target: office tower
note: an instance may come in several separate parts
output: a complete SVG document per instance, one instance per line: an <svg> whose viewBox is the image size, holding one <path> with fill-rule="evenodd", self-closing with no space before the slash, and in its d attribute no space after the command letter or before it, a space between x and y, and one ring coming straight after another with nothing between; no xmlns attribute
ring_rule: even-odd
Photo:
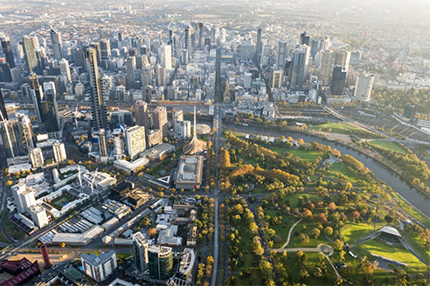
<svg viewBox="0 0 430 286"><path fill-rule="evenodd" d="M319 80L321 81L323 86L327 86L330 82L331 74L332 72L333 52L328 50L322 50L321 53L319 71Z"/></svg>
<svg viewBox="0 0 430 286"><path fill-rule="evenodd" d="M189 61L192 57L194 52L194 44L192 39L194 34L194 30L190 24L185 30L185 48L188 52L188 59Z"/></svg>
<svg viewBox="0 0 430 286"><path fill-rule="evenodd" d="M358 100L361 101L368 102L370 101L374 80L374 75L369 75L367 76L359 76L356 82L354 97Z"/></svg>
<svg viewBox="0 0 430 286"><path fill-rule="evenodd" d="M126 85L127 89L132 89L135 87L134 80L134 75L136 68L136 60L135 56L133 56L127 58L127 68L126 81Z"/></svg>
<svg viewBox="0 0 430 286"><path fill-rule="evenodd" d="M162 143L163 138L163 134L162 130L158 129L154 130L149 130L147 136L148 141L147 139L148 148L152 148L151 147Z"/></svg>
<svg viewBox="0 0 430 286"><path fill-rule="evenodd" d="M37 227L41 228L45 226L48 225L48 220L45 209L42 207L38 205L34 205L29 208L29 211L31 215L32 220ZM46 266L46 261L45 263L45 268ZM48 260L49 262L49 257Z"/></svg>
<svg viewBox="0 0 430 286"><path fill-rule="evenodd" d="M215 80L215 102L217 102L221 100L221 51L220 47L217 47L216 52L216 61Z"/></svg>
<svg viewBox="0 0 430 286"><path fill-rule="evenodd" d="M25 148L23 144L20 140L20 135L18 125L18 121L13 121L3 120L0 125L1 129L1 135L2 139L3 147L8 158L14 158L15 156L19 156L24 153Z"/></svg>
<svg viewBox="0 0 430 286"><path fill-rule="evenodd" d="M254 57L254 54L255 46L248 42L242 42L240 46L240 60L243 61L252 61Z"/></svg>
<svg viewBox="0 0 430 286"><path fill-rule="evenodd" d="M58 142L53 144L53 150L55 161L55 162L59 163L63 162L67 160L67 155L64 143L60 143Z"/></svg>
<svg viewBox="0 0 430 286"><path fill-rule="evenodd" d="M104 99L102 93L101 81L98 72L97 58L96 49L89 47L86 51L86 55L87 71L89 72L90 80L90 92L92 104L92 113L93 127L98 130L107 128L107 121L106 108L104 104Z"/></svg>
<svg viewBox="0 0 430 286"><path fill-rule="evenodd" d="M113 77L106 74L104 74L101 80L102 82L102 94L105 99L109 99L110 95L111 95L111 91L113 87ZM122 96L120 100L124 100Z"/></svg>
<svg viewBox="0 0 430 286"><path fill-rule="evenodd" d="M315 57L318 51L319 51L319 47L320 41L316 40L311 40L311 49L310 53L313 60L314 61L315 61Z"/></svg>
<svg viewBox="0 0 430 286"><path fill-rule="evenodd" d="M211 43L215 44L216 42L216 32L217 28L216 26L212 26L211 31Z"/></svg>
<svg viewBox="0 0 430 286"><path fill-rule="evenodd" d="M121 159L124 157L123 146L123 133L122 128L118 128L120 129L115 129L112 134L113 135L114 153L114 159L117 160Z"/></svg>
<svg viewBox="0 0 430 286"><path fill-rule="evenodd" d="M10 42L11 41L7 38L2 38L1 40L2 50L3 48L3 53L5 57L6 61L7 64L8 62L10 69L15 68L16 65L15 64L14 58Z"/></svg>
<svg viewBox="0 0 430 286"><path fill-rule="evenodd" d="M100 45L101 59L103 60L107 60L111 56L111 52L110 41L109 39L105 40L104 39L100 41Z"/></svg>
<svg viewBox="0 0 430 286"><path fill-rule="evenodd" d="M154 129L158 129L162 130L163 136L163 137L167 136L167 128L168 126L167 111L166 107L162 106L158 106L152 111L152 115L154 122Z"/></svg>
<svg viewBox="0 0 430 286"><path fill-rule="evenodd" d="M16 112L17 123L18 129L18 136L15 138L19 138L20 144L23 144L23 149L25 153L25 154L34 148L34 139L33 141L34 135L33 130L30 118L25 114L20 112Z"/></svg>
<svg viewBox="0 0 430 286"><path fill-rule="evenodd" d="M69 66L69 62L65 59L64 58L59 61L60 74L66 76L68 81L71 82L71 75Z"/></svg>
<svg viewBox="0 0 430 286"><path fill-rule="evenodd" d="M42 244L40 247L41 252L44 262L44 268L47 269L51 268L52 266L52 265L49 258L48 250L45 244Z"/></svg>
<svg viewBox="0 0 430 286"><path fill-rule="evenodd" d="M197 27L198 31L198 49L202 49L203 47L203 23L198 23Z"/></svg>
<svg viewBox="0 0 430 286"><path fill-rule="evenodd" d="M23 83L23 78L21 72L21 70L16 67L11 69L10 70L12 78L12 81L15 82L19 83L21 86Z"/></svg>
<svg viewBox="0 0 430 286"><path fill-rule="evenodd" d="M277 67L277 69L284 70L285 68L285 60L289 52L288 51L287 42L283 40L279 40L278 44L277 59L277 63L276 61Z"/></svg>
<svg viewBox="0 0 430 286"><path fill-rule="evenodd" d="M340 66L335 66L333 70L332 78L330 87L330 91L331 95L342 95L345 86L346 78L346 71L344 67Z"/></svg>
<svg viewBox="0 0 430 286"><path fill-rule="evenodd" d="M257 33L257 37L256 54L256 58L258 62L259 64L260 62L263 48L262 39L262 29L260 28L258 28Z"/></svg>
<svg viewBox="0 0 430 286"><path fill-rule="evenodd" d="M184 115L182 110L175 110L173 114L173 121L172 119L173 125L173 130L174 128L175 132L180 124L180 122L184 121Z"/></svg>
<svg viewBox="0 0 430 286"><path fill-rule="evenodd" d="M331 42L329 37L327 36L325 36L323 40L321 40L320 46L320 50L329 50L331 46Z"/></svg>
<svg viewBox="0 0 430 286"><path fill-rule="evenodd" d="M344 51L338 51L335 56L334 65L343 67L344 68L347 73L349 69L349 68L351 53L352 52Z"/></svg>
<svg viewBox="0 0 430 286"><path fill-rule="evenodd" d="M171 272L173 265L173 261L172 248L163 246L157 246L153 245L149 247L148 246L149 272L150 277L155 279L162 280L169 278L171 276Z"/></svg>
<svg viewBox="0 0 430 286"><path fill-rule="evenodd" d="M149 130L148 110L147 103L141 100L137 100L133 106L133 111L135 123L137 125L146 127L145 128L145 130Z"/></svg>
<svg viewBox="0 0 430 286"><path fill-rule="evenodd" d="M8 63L4 62L0 62L0 82L12 82L12 77L10 68Z"/></svg>
<svg viewBox="0 0 430 286"><path fill-rule="evenodd" d="M33 73L41 74L42 70L39 70L39 65L38 58L37 58L33 41L30 37L26 36L23 37L23 41L22 43L23 45L27 68L30 73L35 72Z"/></svg>
<svg viewBox="0 0 430 286"><path fill-rule="evenodd" d="M164 69L171 70L172 68L172 63L171 46L169 45L164 45L160 47L160 61L161 65Z"/></svg>
<svg viewBox="0 0 430 286"><path fill-rule="evenodd" d="M0 111L1 113L0 118L0 122L4 120L8 120L8 116L5 105L3 96L1 88L0 89Z"/></svg>
<svg viewBox="0 0 430 286"><path fill-rule="evenodd" d="M44 166L44 159L42 151L40 148L34 148L34 149L30 151L29 155L32 163L33 168L39 168Z"/></svg>
<svg viewBox="0 0 430 286"><path fill-rule="evenodd" d="M251 88L252 84L252 73L246 72L244 74L244 78L243 82L244 84L244 88L248 89Z"/></svg>
<svg viewBox="0 0 430 286"><path fill-rule="evenodd" d="M81 67L85 69L86 69L85 53L83 49L79 48L72 50L72 56L75 68L76 67Z"/></svg>
<svg viewBox="0 0 430 286"><path fill-rule="evenodd" d="M135 263L136 269L141 273L145 272L148 268L149 261L148 254L148 249L149 245L147 241L142 235L140 232L134 233L133 240L134 261Z"/></svg>
<svg viewBox="0 0 430 286"><path fill-rule="evenodd" d="M34 103L38 119L39 122L42 122L43 118L42 117L41 104L42 98L43 100L44 94L42 88L39 83L38 77L35 73L31 73L30 77L29 78L31 89L33 103Z"/></svg>
<svg viewBox="0 0 430 286"><path fill-rule="evenodd" d="M28 187L24 185L25 186L25 190L20 193L19 198L20 201L23 208L23 212L30 214L30 208L36 204L35 197L35 191L31 188Z"/></svg>
<svg viewBox="0 0 430 286"><path fill-rule="evenodd" d="M280 88L282 86L284 74L283 75L283 70L275 70L273 71L272 82L272 88Z"/></svg>
<svg viewBox="0 0 430 286"><path fill-rule="evenodd" d="M191 121L187 121L189 120L185 121L180 121L177 123L176 130L175 130L181 138L189 138L192 136L191 131Z"/></svg>
<svg viewBox="0 0 430 286"><path fill-rule="evenodd" d="M99 154L100 158L105 158L108 156L107 145L107 141L106 136L105 129L101 128L100 130L99 128Z"/></svg>
<svg viewBox="0 0 430 286"><path fill-rule="evenodd" d="M114 250L111 250L107 252L103 252L98 256L93 253L89 254L83 253L81 256L81 262L85 273L96 281L99 282L103 281L110 275L114 272L117 267L116 254Z"/></svg>
<svg viewBox="0 0 430 286"><path fill-rule="evenodd" d="M307 31L305 31L301 34L300 35L300 45L306 45L310 46L310 36L307 35Z"/></svg>
<svg viewBox="0 0 430 286"><path fill-rule="evenodd" d="M22 200L21 199L21 195L26 189L26 185L24 184L16 184L11 187L12 195L14 199L15 205L19 213L24 213L25 211Z"/></svg>
<svg viewBox="0 0 430 286"><path fill-rule="evenodd" d="M226 29L224 28L223 27L220 31L220 43L224 43L226 40Z"/></svg>
<svg viewBox="0 0 430 286"><path fill-rule="evenodd" d="M51 29L51 38L53 50L54 58L58 60L62 59L64 57L63 52L63 46L61 33L60 33L53 29Z"/></svg>
<svg viewBox="0 0 430 286"><path fill-rule="evenodd" d="M162 87L166 85L167 83L167 79L166 68L165 70L162 66L158 65L157 68L157 73L156 71L157 77L157 85L160 87Z"/></svg>
<svg viewBox="0 0 430 286"><path fill-rule="evenodd" d="M123 34L124 33L120 32L118 34L118 40L120 43L123 42Z"/></svg>
<svg viewBox="0 0 430 286"><path fill-rule="evenodd" d="M126 140L127 154L133 159L134 159L142 152L146 149L146 140L145 127L136 125L136 126L131 127L127 128L125 136Z"/></svg>
<svg viewBox="0 0 430 286"><path fill-rule="evenodd" d="M48 133L61 131L60 130L60 119L59 119L57 103L56 99L55 90L51 89L47 89L49 90L46 90L45 95L42 101L41 102L40 109L41 111L42 121L45 125L46 129Z"/></svg>
<svg viewBox="0 0 430 286"><path fill-rule="evenodd" d="M293 53L290 76L290 88L302 88L306 81L309 61L310 49L307 45L302 45L296 49Z"/></svg>

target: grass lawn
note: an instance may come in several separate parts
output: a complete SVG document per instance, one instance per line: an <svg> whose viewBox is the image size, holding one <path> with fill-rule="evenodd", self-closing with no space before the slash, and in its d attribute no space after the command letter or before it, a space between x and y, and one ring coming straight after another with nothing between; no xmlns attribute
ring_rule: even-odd
<svg viewBox="0 0 430 286"><path fill-rule="evenodd" d="M250 192L253 194L261 194L266 192L263 186L257 186L259 187L254 187L252 191Z"/></svg>
<svg viewBox="0 0 430 286"><path fill-rule="evenodd" d="M313 162L315 161L317 157L323 157L323 153L318 151L311 151L296 149L292 149L294 150L289 150L288 152L293 154L293 156L295 156L299 157L304 160L308 161Z"/></svg>
<svg viewBox="0 0 430 286"><path fill-rule="evenodd" d="M413 206L398 195L395 193L392 194L397 198L398 205L404 210L411 215L424 224L428 227L430 227L430 220L415 209Z"/></svg>
<svg viewBox="0 0 430 286"><path fill-rule="evenodd" d="M405 155L408 154L408 150L396 142L385 141L379 140L371 140L367 142L370 143L368 144L374 146L391 151L397 152Z"/></svg>
<svg viewBox="0 0 430 286"><path fill-rule="evenodd" d="M296 226L292 233L289 244L288 244L287 248L304 247L315 247L319 244L322 243L326 243L330 244L330 243L325 237L323 233L323 230L319 230L321 231L321 233L317 240L312 236L310 234L311 230L318 227L319 222L309 222L305 220L303 220ZM300 242L298 233L306 233L309 237L309 242L305 243ZM303 228L306 227L306 229Z"/></svg>
<svg viewBox="0 0 430 286"><path fill-rule="evenodd" d="M318 130L325 131L332 130L329 132L333 133L342 134L346 134L348 133L347 130L360 130L360 129L351 125L347 123L342 123L328 122L330 123L321 124L309 127L309 129L314 130Z"/></svg>
<svg viewBox="0 0 430 286"><path fill-rule="evenodd" d="M14 224L11 222L9 218L5 218L5 224L6 230L9 235L16 240L20 240L27 236L26 235L25 232L20 229Z"/></svg>
<svg viewBox="0 0 430 286"><path fill-rule="evenodd" d="M359 174L357 174L349 170L347 166L344 163L343 167L341 163L334 163L328 170L330 176L335 178L337 173L340 173L348 177L350 182L354 184L355 184L359 181L357 180L365 180L367 179L363 176Z"/></svg>
<svg viewBox="0 0 430 286"><path fill-rule="evenodd" d="M374 230L373 224L361 223L354 224L352 223L347 223L341 228L341 233L345 242L349 244L351 244L356 243L359 237L364 235L369 234Z"/></svg>
<svg viewBox="0 0 430 286"><path fill-rule="evenodd" d="M133 253L117 253L116 256L118 258L127 258L133 255Z"/></svg>
<svg viewBox="0 0 430 286"><path fill-rule="evenodd" d="M278 248L280 247L286 242L288 234L292 226L297 220L296 218L283 212L275 209L265 210L265 214L270 216L271 217L278 216L282 216L282 223L278 225L269 226L277 233L275 235L279 236L282 240L279 242L274 242L273 248Z"/></svg>
<svg viewBox="0 0 430 286"><path fill-rule="evenodd" d="M280 154L284 154L286 150L286 148L278 146L268 146L266 147L272 151L276 152Z"/></svg>
<svg viewBox="0 0 430 286"><path fill-rule="evenodd" d="M369 240L371 241L366 241L361 244L360 243L360 247L364 249L373 254L381 256L404 263L409 265L405 268L409 274L413 274L424 273L426 270L426 266L407 250L403 247L391 246L376 240Z"/></svg>

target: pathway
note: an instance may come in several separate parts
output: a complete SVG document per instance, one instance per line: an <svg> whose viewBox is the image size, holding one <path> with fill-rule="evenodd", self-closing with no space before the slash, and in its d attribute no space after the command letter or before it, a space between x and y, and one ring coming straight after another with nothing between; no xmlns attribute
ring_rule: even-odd
<svg viewBox="0 0 430 286"><path fill-rule="evenodd" d="M296 226L298 224L303 220L301 219L300 219L295 223L293 224L289 231L286 243L281 247L283 249L289 244L290 238L293 230Z"/></svg>

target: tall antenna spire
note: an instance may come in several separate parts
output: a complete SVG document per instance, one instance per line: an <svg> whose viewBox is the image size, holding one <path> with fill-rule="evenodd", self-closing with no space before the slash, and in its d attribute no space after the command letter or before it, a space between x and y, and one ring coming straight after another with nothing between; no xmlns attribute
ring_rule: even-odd
<svg viewBox="0 0 430 286"><path fill-rule="evenodd" d="M193 137L197 138L196 129L196 106L194 106L194 130L193 130L194 132Z"/></svg>

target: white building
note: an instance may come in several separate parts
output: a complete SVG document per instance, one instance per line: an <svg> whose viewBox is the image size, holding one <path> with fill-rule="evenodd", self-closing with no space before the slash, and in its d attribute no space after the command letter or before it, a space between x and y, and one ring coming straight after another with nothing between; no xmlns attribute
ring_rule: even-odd
<svg viewBox="0 0 430 286"><path fill-rule="evenodd" d="M33 168L39 168L44 166L44 159L42 151L40 148L34 148L29 154L32 164Z"/></svg>
<svg viewBox="0 0 430 286"><path fill-rule="evenodd" d="M66 160L67 160L67 156L64 143L54 143L53 146L53 150L55 161L58 163L62 162Z"/></svg>
<svg viewBox="0 0 430 286"><path fill-rule="evenodd" d="M370 101L374 80L374 76L372 75L368 75L370 76L366 76L358 77L356 83L354 96L357 100L361 101L368 102Z"/></svg>
<svg viewBox="0 0 430 286"><path fill-rule="evenodd" d="M30 188L28 188L26 187L25 191L24 191L19 194L19 198L20 204L22 208L23 212L30 213L30 207L34 206L36 204L35 197L35 192Z"/></svg>
<svg viewBox="0 0 430 286"><path fill-rule="evenodd" d="M164 45L160 47L160 60L161 66L165 69L169 70L172 69L172 61L171 50L171 46L169 45Z"/></svg>
<svg viewBox="0 0 430 286"><path fill-rule="evenodd" d="M173 113L173 129L176 131L180 122L184 121L184 115L182 110L178 110Z"/></svg>
<svg viewBox="0 0 430 286"><path fill-rule="evenodd" d="M185 138L190 138L191 136L191 122L189 121L181 121L177 127L176 131L180 137Z"/></svg>
<svg viewBox="0 0 430 286"><path fill-rule="evenodd" d="M128 128L126 131L126 142L128 155L132 157L132 159L136 157L139 153L143 152L146 148L145 130L145 126L135 126Z"/></svg>
<svg viewBox="0 0 430 286"><path fill-rule="evenodd" d="M105 253L103 251L98 257L95 253L89 254L85 253L81 255L81 260L84 272L98 282L104 281L107 277L113 273L117 267L116 256L116 252L112 250Z"/></svg>
<svg viewBox="0 0 430 286"><path fill-rule="evenodd" d="M134 161L130 162L125 160L118 160L114 161L114 167L117 169L122 170L130 174L135 171L135 170L148 164L149 162L150 161L146 158L139 158Z"/></svg>
<svg viewBox="0 0 430 286"><path fill-rule="evenodd" d="M71 82L71 75L69 66L69 62L65 59L64 58L59 61L60 74L66 76L69 82Z"/></svg>
<svg viewBox="0 0 430 286"><path fill-rule="evenodd" d="M33 221L35 225L36 225L40 228L41 228L48 224L48 220L45 209L42 207L38 205L33 205L35 206L31 206L29 210Z"/></svg>

